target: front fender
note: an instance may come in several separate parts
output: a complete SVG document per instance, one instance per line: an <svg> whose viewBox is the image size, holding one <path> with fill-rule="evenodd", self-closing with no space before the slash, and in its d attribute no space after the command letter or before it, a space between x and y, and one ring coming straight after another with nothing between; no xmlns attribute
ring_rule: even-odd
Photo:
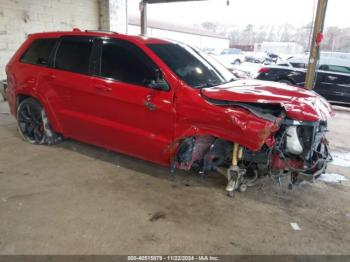
<svg viewBox="0 0 350 262"><path fill-rule="evenodd" d="M176 142L192 136L208 135L223 139L231 142L235 142L248 148L253 151L259 151L264 144L272 147L274 140L273 135L279 128L279 119L274 122L260 118L246 110L242 108L225 108L220 117L210 118L206 114L203 120L192 121L188 118L183 118L179 121L176 129L175 140Z"/></svg>

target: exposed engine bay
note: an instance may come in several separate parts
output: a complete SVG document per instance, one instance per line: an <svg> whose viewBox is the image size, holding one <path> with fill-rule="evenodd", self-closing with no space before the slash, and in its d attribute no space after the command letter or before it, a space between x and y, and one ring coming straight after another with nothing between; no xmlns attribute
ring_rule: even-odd
<svg viewBox="0 0 350 262"><path fill-rule="evenodd" d="M304 180L311 182L325 172L327 165L332 159L329 151L328 142L325 136L327 129L327 122L323 120L313 122L292 120L287 117L281 107L274 105L269 105L257 106L253 104L243 103L234 103L230 102L228 106L236 106L244 108L257 116L272 122L278 122L279 129L272 134L273 138L273 142L265 143L258 151L254 151L242 145L219 138L208 135L195 136L186 138L179 143L178 149L174 159L174 168L186 170L195 170L202 174L214 171L221 173L227 177L227 183L226 190L231 197L235 191L244 191L249 187L255 185L259 178L268 176L278 183L286 178L290 178L289 186L290 188ZM227 106L224 102L220 102L220 106L224 105Z"/></svg>

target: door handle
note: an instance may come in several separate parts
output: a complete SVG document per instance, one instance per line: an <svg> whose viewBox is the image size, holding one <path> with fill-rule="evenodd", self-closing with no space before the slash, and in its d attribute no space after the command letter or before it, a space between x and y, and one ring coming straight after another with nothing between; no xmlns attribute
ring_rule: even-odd
<svg viewBox="0 0 350 262"><path fill-rule="evenodd" d="M112 90L112 88L102 85L98 85L94 87L96 88L96 89L100 91L107 92L111 92Z"/></svg>
<svg viewBox="0 0 350 262"><path fill-rule="evenodd" d="M328 79L332 81L339 79L337 78L339 77L331 76L327 76Z"/></svg>

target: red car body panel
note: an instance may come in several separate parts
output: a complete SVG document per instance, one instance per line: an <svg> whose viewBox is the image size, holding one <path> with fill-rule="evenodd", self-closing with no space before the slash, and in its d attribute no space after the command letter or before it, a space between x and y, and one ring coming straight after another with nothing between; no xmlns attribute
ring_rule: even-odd
<svg viewBox="0 0 350 262"><path fill-rule="evenodd" d="M240 80L225 85L204 89L202 93L209 98L227 101L243 102L250 103L260 103L279 104L286 110L286 115L292 119L303 121L312 121L325 120L331 116L332 110L328 102L323 98L312 91L302 89L298 87L275 82L268 82L256 80Z"/></svg>
<svg viewBox="0 0 350 262"><path fill-rule="evenodd" d="M267 139L274 131L278 130L278 123L271 122L258 117L247 110L242 108L238 108L215 106L203 98L199 90L197 90L184 86L179 95L177 102L177 125L175 139L179 140L185 137L196 135L211 135L222 138L226 140L236 142L249 148L254 151L260 149Z"/></svg>
<svg viewBox="0 0 350 262"><path fill-rule="evenodd" d="M31 35L12 58L6 68L8 79L7 96L12 114L16 116L17 99L19 95L31 96L37 99L45 109L53 129L67 137L130 155L168 166L180 139L195 135L210 135L240 144L254 151L258 150L265 144L272 147L274 140L273 135L279 128L278 119L274 122L263 119L243 108L218 106L209 102L205 97L219 100L255 103L266 103L281 104L290 118L295 120L316 121L327 117L332 112L329 104L316 94L296 87L251 81L238 81L226 85L200 90L189 87L176 76L159 57L154 54L145 44L152 43L169 43L163 40L126 35L86 32L58 32ZM89 76L50 68L20 63L19 59L30 43L37 38L55 38L67 35L86 35L125 39L138 46L158 65L170 87L169 91L156 90L93 76ZM155 110L151 110L144 105L149 98L155 106Z"/></svg>

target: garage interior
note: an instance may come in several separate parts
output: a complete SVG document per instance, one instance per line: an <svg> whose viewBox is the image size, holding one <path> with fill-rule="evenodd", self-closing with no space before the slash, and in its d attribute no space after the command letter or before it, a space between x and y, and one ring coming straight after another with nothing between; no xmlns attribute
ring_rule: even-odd
<svg viewBox="0 0 350 262"><path fill-rule="evenodd" d="M7 102L3 99L0 103L0 226L0 255L71 255L142 254L146 255L169 254L268 255L349 255L350 249L350 177L349 152L350 108L341 106L333 106L337 116L330 119L328 136L334 160L327 169L327 173L340 175L346 179L337 182L317 180L313 183L304 182L290 190L287 181L282 181L281 185L267 177L245 192L236 194L233 199L226 196L223 190L227 178L216 174L202 176L194 172L177 171L173 173L167 168L121 154L71 140L66 140L55 146L35 146L24 142L18 133L16 120L10 113ZM34 1L0 0L0 79L5 79L4 66L29 33L48 31L70 31L74 28L115 31L122 33L130 33L142 28L142 23L128 17L128 1L124 0L38 0ZM178 34L191 34L195 43L211 41L224 46L228 38L212 33L183 28ZM149 33L165 34L166 29L155 22L149 22ZM313 86L314 72L308 75L308 88ZM311 51L311 56L317 56L316 45L315 52Z"/></svg>

